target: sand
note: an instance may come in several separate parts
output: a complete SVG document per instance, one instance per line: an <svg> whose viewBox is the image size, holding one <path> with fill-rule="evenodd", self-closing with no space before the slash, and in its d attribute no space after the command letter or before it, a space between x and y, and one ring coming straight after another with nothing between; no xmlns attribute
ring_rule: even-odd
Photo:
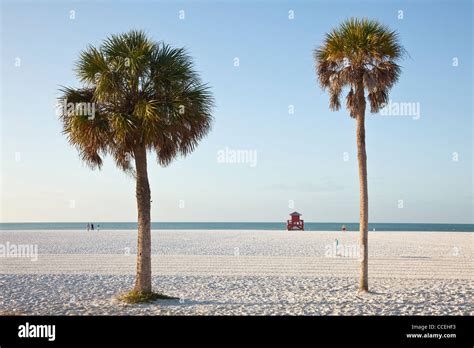
<svg viewBox="0 0 474 348"><path fill-rule="evenodd" d="M369 279L370 293L360 294L357 290L358 265L357 232L220 231L162 230L152 232L152 261L154 289L181 299L142 305L124 305L116 300L115 295L130 289L133 285L135 267L136 231L105 231L93 232L79 231L0 231L0 244L11 248L21 245L37 246L37 255L0 257L0 313L75 315L93 314L128 315L214 315L451 315L473 315L474 253L474 233L436 232L369 232Z"/></svg>

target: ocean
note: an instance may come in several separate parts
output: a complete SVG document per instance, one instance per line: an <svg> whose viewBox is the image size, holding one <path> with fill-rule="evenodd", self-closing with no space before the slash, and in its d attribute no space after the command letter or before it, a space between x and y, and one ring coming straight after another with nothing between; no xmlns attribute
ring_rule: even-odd
<svg viewBox="0 0 474 348"><path fill-rule="evenodd" d="M286 230L286 224L281 222L152 222L151 227L157 230L282 230ZM474 232L474 224L442 224L420 223L369 223L369 231L430 231L449 232L453 231L460 232ZM86 230L87 222L60 223L0 223L0 230ZM305 222L305 231L340 231L342 226L345 225L348 231L358 231L359 227L358 223L335 222L327 223ZM101 230L137 230L137 223L131 222L94 222L95 227L99 224Z"/></svg>

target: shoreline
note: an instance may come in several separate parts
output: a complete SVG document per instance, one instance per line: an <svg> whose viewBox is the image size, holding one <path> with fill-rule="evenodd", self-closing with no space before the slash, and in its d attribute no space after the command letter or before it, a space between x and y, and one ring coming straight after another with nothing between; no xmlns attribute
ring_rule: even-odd
<svg viewBox="0 0 474 348"><path fill-rule="evenodd" d="M237 230L286 231L286 224L283 222L151 222L151 230ZM369 232L388 232L392 231L407 232L474 232L474 224L464 223L465 224L435 223L376 223L370 222L368 227ZM44 223L0 223L0 231L17 230L69 230L86 231L88 222L72 222L54 223L46 222ZM359 230L359 224L352 222L311 222L305 221L305 231L312 231L317 232L332 231L336 232L342 230L342 226L345 226L347 231L355 232ZM137 222L92 222L95 226L99 225L101 230L137 230Z"/></svg>

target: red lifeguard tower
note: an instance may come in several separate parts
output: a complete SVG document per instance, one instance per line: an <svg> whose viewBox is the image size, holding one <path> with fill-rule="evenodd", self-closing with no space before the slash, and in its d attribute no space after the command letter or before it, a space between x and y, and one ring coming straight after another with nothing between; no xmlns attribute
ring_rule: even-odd
<svg viewBox="0 0 474 348"><path fill-rule="evenodd" d="M300 218L301 214L295 211L289 215L291 216L291 220L287 220L287 230L299 230L304 231L304 220L301 220Z"/></svg>

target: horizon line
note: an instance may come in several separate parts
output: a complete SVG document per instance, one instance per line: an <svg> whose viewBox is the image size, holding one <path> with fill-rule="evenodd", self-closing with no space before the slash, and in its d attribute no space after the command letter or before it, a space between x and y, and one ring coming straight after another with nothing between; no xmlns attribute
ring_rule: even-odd
<svg viewBox="0 0 474 348"><path fill-rule="evenodd" d="M37 221L33 222L0 222L0 224L44 224L67 223L79 223L83 224L92 223L126 223L137 224L137 221L100 221L96 222L84 221L54 221L40 222ZM285 224L286 220L284 221L152 221L149 223L278 223ZM474 225L474 222L458 222L454 223L446 222L369 222L369 224L425 224L460 225ZM306 224L310 223L325 224L341 224L339 223L348 224L359 224L359 222L330 221L323 222L305 221Z"/></svg>

